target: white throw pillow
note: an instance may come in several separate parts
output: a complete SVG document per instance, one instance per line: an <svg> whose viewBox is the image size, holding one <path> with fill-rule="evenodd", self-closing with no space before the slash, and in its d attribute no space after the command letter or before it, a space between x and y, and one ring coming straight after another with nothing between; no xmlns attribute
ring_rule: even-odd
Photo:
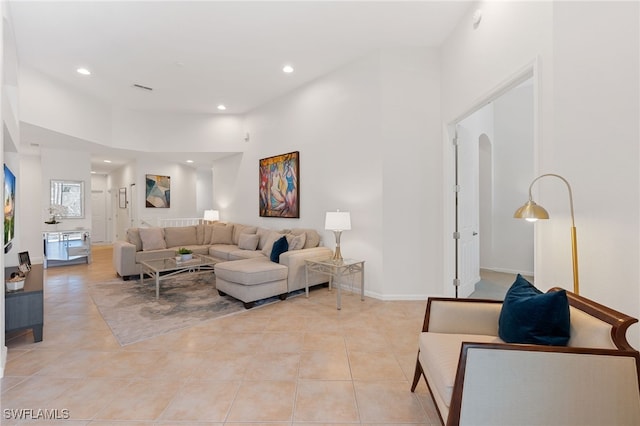
<svg viewBox="0 0 640 426"><path fill-rule="evenodd" d="M250 250L254 251L258 247L259 237L257 234L249 234L243 233L239 235L238 249Z"/></svg>
<svg viewBox="0 0 640 426"><path fill-rule="evenodd" d="M298 250L303 248L305 244L306 240L306 235L307 234L303 233L299 235L287 234L286 236L288 243L289 251L294 250Z"/></svg>
<svg viewBox="0 0 640 426"><path fill-rule="evenodd" d="M142 250L145 251L151 250L166 249L166 245L164 237L164 233L163 229L158 227L152 228L139 228L140 239L142 240Z"/></svg>

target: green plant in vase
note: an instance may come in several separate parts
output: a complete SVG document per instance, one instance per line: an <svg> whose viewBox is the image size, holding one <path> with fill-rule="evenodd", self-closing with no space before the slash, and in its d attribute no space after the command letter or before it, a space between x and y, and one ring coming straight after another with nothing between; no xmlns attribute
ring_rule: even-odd
<svg viewBox="0 0 640 426"><path fill-rule="evenodd" d="M177 254L180 255L181 261L191 260L193 256L193 251L189 249L185 248L180 248L177 250Z"/></svg>

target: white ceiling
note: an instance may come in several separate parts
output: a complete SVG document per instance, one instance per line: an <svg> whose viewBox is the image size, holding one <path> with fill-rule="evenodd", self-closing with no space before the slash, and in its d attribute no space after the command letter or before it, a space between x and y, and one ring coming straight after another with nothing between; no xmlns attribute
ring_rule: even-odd
<svg viewBox="0 0 640 426"><path fill-rule="evenodd" d="M243 114L378 48L405 46L439 46L452 30L471 3L466 1L399 1L377 2L349 1L106 1L49 1L9 0L9 7L14 26L19 62L107 103L130 109L220 114L216 107L221 102L228 107L224 113ZM76 74L77 67L86 67L93 72L89 77ZM283 74L283 64L291 64L296 70L291 74ZM134 88L133 83L154 88L151 92Z"/></svg>

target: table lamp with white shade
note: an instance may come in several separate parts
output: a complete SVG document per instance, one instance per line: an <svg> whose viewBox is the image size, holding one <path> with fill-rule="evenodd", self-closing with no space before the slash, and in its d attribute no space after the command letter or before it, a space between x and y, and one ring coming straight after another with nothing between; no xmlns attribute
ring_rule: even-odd
<svg viewBox="0 0 640 426"><path fill-rule="evenodd" d="M340 240L341 232L345 230L351 230L350 212L342 212L338 210L335 212L326 212L325 225L325 229L333 231L336 239L336 248L332 260L339 261L343 260L340 249Z"/></svg>
<svg viewBox="0 0 640 426"><path fill-rule="evenodd" d="M205 210L204 212L204 216L203 220L206 222L218 221L219 219L219 211L217 210Z"/></svg>

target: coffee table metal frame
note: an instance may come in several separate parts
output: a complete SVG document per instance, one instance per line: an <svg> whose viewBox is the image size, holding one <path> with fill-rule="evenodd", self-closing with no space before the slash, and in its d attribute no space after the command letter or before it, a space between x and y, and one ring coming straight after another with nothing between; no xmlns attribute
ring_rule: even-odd
<svg viewBox="0 0 640 426"><path fill-rule="evenodd" d="M142 285L144 282L144 275L146 274L155 279L156 289L156 299L159 299L160 281L182 273L196 273L213 272L214 266L218 261L212 257L204 255L198 255L194 254L192 260L184 261L178 261L174 258L167 258L143 261L140 262L141 266L140 281Z"/></svg>

